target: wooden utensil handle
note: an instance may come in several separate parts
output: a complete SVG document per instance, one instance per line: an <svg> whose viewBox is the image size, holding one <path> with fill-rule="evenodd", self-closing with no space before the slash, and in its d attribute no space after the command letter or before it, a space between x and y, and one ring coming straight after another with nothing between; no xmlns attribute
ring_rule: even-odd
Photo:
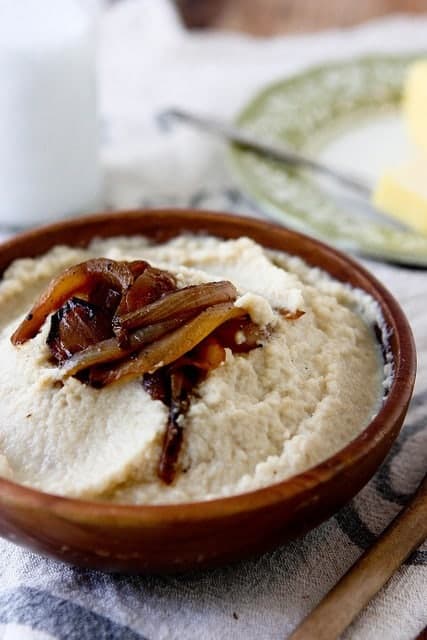
<svg viewBox="0 0 427 640"><path fill-rule="evenodd" d="M372 547L367 550L291 635L287 640L333 640L339 637L355 617L381 588L403 562L427 537L427 473L413 498L407 506L392 522Z"/></svg>

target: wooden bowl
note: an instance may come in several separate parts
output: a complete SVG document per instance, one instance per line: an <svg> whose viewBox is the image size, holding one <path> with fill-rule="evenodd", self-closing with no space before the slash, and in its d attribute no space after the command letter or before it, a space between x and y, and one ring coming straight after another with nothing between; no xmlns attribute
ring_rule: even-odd
<svg viewBox="0 0 427 640"><path fill-rule="evenodd" d="M301 257L311 265L320 267L338 279L365 290L378 301L391 334L391 349L394 357L395 377L390 391L379 413L362 433L342 450L314 468L282 482L241 495L204 502L158 506L125 506L76 500L50 495L0 479L0 534L35 551L73 564L107 570L139 573L174 572L226 563L268 550L311 529L333 514L363 487L380 465L397 435L404 419L413 388L416 366L415 348L410 328L401 308L388 291L359 264L328 246L291 230L261 221L192 210L148 210L99 215L62 222L22 234L3 245L0 254L0 274L16 258L39 255L57 244L85 245L95 236L144 234L161 241L185 231L205 232L225 238L249 236L265 247L283 250Z"/></svg>

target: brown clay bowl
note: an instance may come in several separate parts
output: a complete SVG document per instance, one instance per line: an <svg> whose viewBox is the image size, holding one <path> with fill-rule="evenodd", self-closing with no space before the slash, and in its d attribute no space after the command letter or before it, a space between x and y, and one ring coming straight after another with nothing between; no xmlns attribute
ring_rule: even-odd
<svg viewBox="0 0 427 640"><path fill-rule="evenodd" d="M57 244L85 245L95 236L143 234L162 240L185 231L204 232L227 238L247 235L266 247L283 250L301 257L311 265L320 267L336 278L366 290L377 300L391 333L391 349L394 357L395 375L392 387L380 411L363 433L342 450L317 466L301 474L263 489L232 497L205 502L167 506L118 506L53 496L0 479L0 535L39 553L78 565L108 570L139 573L158 572L174 572L226 563L268 550L311 529L330 516L349 500L365 485L384 459L399 431L406 413L414 382L416 365L415 347L408 323L399 305L385 288L359 264L335 250L313 239L281 227L256 220L191 210L149 210L107 214L67 221L25 233L4 244L0 252L0 274L16 258L39 255Z"/></svg>

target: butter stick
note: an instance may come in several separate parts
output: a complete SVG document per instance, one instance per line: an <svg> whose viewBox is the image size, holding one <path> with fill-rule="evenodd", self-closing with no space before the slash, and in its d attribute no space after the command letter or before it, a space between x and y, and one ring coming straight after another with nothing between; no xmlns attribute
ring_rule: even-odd
<svg viewBox="0 0 427 640"><path fill-rule="evenodd" d="M421 232L427 234L427 157L420 154L417 158L397 168L386 170L378 182L373 197L373 202L376 207L386 212Z"/></svg>

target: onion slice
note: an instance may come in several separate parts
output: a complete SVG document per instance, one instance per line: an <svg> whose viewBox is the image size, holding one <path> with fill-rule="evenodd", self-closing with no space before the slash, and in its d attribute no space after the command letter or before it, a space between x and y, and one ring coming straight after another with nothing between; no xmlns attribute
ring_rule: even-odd
<svg viewBox="0 0 427 640"><path fill-rule="evenodd" d="M185 387L185 377L183 371L179 370L172 372L170 376L170 402L169 417L163 441L162 450L158 466L158 476L165 484L170 485L173 481L175 477L179 455L183 439L184 429L179 419L182 415L183 417L188 410L189 406L189 395L188 391Z"/></svg>
<svg viewBox="0 0 427 640"><path fill-rule="evenodd" d="M117 315L113 320L113 325L117 334L121 337L124 332L173 317L189 311L195 312L220 303L234 302L237 296L237 292L234 286L228 280L186 287L165 295L161 299L121 316Z"/></svg>
<svg viewBox="0 0 427 640"><path fill-rule="evenodd" d="M298 309L293 312L290 311L284 308L280 308L279 307L278 312L281 316L287 320L296 320L305 315L305 311Z"/></svg>
<svg viewBox="0 0 427 640"><path fill-rule="evenodd" d="M76 353L62 364L61 370L66 378L92 366L117 361L125 357L162 337L166 334L178 328L188 319L188 314L183 316L145 327L136 331L129 336L128 345L126 348L122 348L119 343L118 339L114 337L97 343L86 348Z"/></svg>
<svg viewBox="0 0 427 640"><path fill-rule="evenodd" d="M72 296L52 317L50 329L46 342L54 359L58 363L68 361L72 355L95 345L102 341L112 337L111 322L110 317L100 309L87 301Z"/></svg>
<svg viewBox="0 0 427 640"><path fill-rule="evenodd" d="M116 316L121 316L126 313L131 312L155 301L170 292L176 290L176 280L174 276L168 272L154 268L148 265L144 271L136 277L132 287L124 294L116 312Z"/></svg>
<svg viewBox="0 0 427 640"><path fill-rule="evenodd" d="M11 340L14 345L21 344L34 337L38 332L49 314L56 311L72 296L79 293L87 293L99 281L106 281L124 293L133 283L134 277L127 264L123 262L118 262L104 258L97 258L72 266L53 279L13 334Z"/></svg>
<svg viewBox="0 0 427 640"><path fill-rule="evenodd" d="M226 321L247 314L244 309L235 307L233 303L228 302L208 307L193 319L186 323L181 327L142 349L135 357L107 370L92 370L90 381L93 386L101 387L114 382L135 379L173 362L191 350L219 326Z"/></svg>
<svg viewBox="0 0 427 640"><path fill-rule="evenodd" d="M199 374L205 374L221 365L226 360L226 354L224 346L212 335L210 335L203 340L189 353L184 355L170 366L174 370L184 367L193 367L199 370Z"/></svg>

